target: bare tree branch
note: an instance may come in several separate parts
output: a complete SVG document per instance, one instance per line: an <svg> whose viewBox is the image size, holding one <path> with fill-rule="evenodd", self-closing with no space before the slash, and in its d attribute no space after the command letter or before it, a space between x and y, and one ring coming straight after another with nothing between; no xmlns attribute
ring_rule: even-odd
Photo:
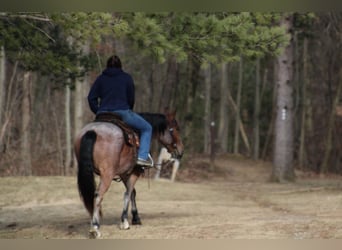
<svg viewBox="0 0 342 250"><path fill-rule="evenodd" d="M0 18L14 18L18 17L19 18L35 20L45 22L49 22L53 21L48 17L48 15L41 14L37 13L21 13L11 14L13 13L0 12Z"/></svg>

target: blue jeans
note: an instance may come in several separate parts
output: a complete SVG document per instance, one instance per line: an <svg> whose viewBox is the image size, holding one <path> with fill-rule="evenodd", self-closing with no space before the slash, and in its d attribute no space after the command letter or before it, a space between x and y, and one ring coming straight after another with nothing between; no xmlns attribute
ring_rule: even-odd
<svg viewBox="0 0 342 250"><path fill-rule="evenodd" d="M140 158L146 160L148 159L148 154L149 154L152 135L152 127L146 120L136 113L130 110L117 110L112 112L115 113L121 116L123 121L130 126L140 131L140 146L138 150L138 158Z"/></svg>

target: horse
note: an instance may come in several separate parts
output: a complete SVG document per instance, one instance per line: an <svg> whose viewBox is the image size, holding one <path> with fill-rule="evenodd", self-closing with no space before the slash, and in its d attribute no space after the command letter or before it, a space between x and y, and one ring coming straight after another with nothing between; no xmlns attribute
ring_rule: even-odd
<svg viewBox="0 0 342 250"><path fill-rule="evenodd" d="M131 202L132 225L140 225L141 223L136 203L136 193L135 184L139 177L144 173L144 169L140 166L136 165L138 144L131 144L127 143L127 134L117 125L107 121L94 121L85 125L75 139L74 146L74 150L78 165L77 181L79 193L82 201L91 218L89 234L89 238L97 238L101 237L100 226L100 219L102 216L101 205L104 195L109 188L112 181L118 178L122 181L125 187L123 210L121 216L121 229L129 229L130 227L128 220L128 207ZM166 114L156 113L138 113L152 125L152 139L157 139L175 158L180 159L184 153L184 148L180 134L179 124L175 118L176 112L172 112L166 111ZM95 174L99 176L99 183L96 188Z"/></svg>

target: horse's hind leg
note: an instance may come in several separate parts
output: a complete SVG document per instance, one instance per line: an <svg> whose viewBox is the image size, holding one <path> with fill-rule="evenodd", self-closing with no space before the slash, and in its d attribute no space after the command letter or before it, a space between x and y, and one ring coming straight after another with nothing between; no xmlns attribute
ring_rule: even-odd
<svg viewBox="0 0 342 250"><path fill-rule="evenodd" d="M126 230L130 228L130 226L128 222L128 210L130 197L130 193L127 189L126 192L124 194L124 205L121 217L121 220L120 229Z"/></svg>
<svg viewBox="0 0 342 250"><path fill-rule="evenodd" d="M132 220L132 224L135 225L140 225L142 224L139 216L136 204L136 189L134 188L131 194L131 206Z"/></svg>
<svg viewBox="0 0 342 250"><path fill-rule="evenodd" d="M97 190L95 194L94 206L94 210L91 222L91 227L89 233L89 237L92 238L99 238L101 235L99 228L100 230L100 218L102 214L101 209L101 205L103 198L104 195L109 188L112 180L111 176L101 176L99 185Z"/></svg>

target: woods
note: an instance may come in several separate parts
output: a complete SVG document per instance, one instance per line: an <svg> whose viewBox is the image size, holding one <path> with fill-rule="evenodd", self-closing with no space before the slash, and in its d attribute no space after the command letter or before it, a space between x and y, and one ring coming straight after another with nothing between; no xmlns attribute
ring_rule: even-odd
<svg viewBox="0 0 342 250"><path fill-rule="evenodd" d="M132 74L136 85L136 111L162 112L166 106L177 110L177 117L181 124L186 152L184 161L189 160L196 154L240 154L244 156L273 162L273 171L270 175L274 181L293 181L295 168L316 173L342 173L342 117L339 112L342 98L341 52L342 12L302 13L203 13L172 12L150 13L133 12L117 13L0 13L0 175L67 175L75 173L72 145L73 137L81 127L93 119L85 98L96 76L104 69L106 59L115 52L122 60L124 70Z"/></svg>

